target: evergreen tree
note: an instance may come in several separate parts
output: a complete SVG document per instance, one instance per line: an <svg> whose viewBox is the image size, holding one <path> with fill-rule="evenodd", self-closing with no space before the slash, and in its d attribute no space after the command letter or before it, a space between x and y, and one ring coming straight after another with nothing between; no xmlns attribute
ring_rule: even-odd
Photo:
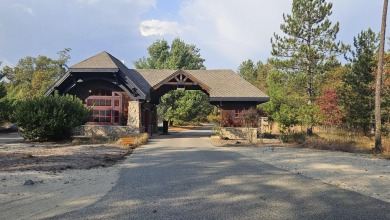
<svg viewBox="0 0 390 220"><path fill-rule="evenodd" d="M238 69L238 73L246 80L252 84L256 86L257 82L257 77L258 71L257 73L257 68L254 63L251 59L248 59L248 60L241 63Z"/></svg>
<svg viewBox="0 0 390 220"><path fill-rule="evenodd" d="M328 3L324 0L293 0L292 9L292 14L283 15L284 23L280 27L284 34L282 37L275 33L273 39L271 39L272 49L271 54L275 57L269 61L277 68L284 71L290 75L299 78L298 82L305 88L305 94L300 94L306 98L307 104L307 111L303 111L308 114L305 120L308 126L308 134L312 134L312 127L315 123L315 112L312 112L314 102L318 93L318 85L322 75L329 69L337 64L336 57L346 51L347 47L341 43L336 41L336 36L339 30L339 22L333 25L329 18L332 13L332 3Z"/></svg>
<svg viewBox="0 0 390 220"><path fill-rule="evenodd" d="M238 68L238 73L245 79L253 85L259 88L260 90L264 91L268 88L267 87L266 79L268 75L272 70L271 65L268 63L263 64L260 60L255 65L254 62L250 59L246 60L248 61L243 61Z"/></svg>
<svg viewBox="0 0 390 220"><path fill-rule="evenodd" d="M352 128L359 129L366 133L372 128L374 104L374 88L373 86L375 78L373 72L376 68L375 54L376 54L378 47L378 37L370 28L366 31L362 31L358 36L354 38L354 45L355 49L352 53L352 58L348 58L352 62L351 71L343 76L344 87L341 90L341 96L343 105L346 112L346 124Z"/></svg>

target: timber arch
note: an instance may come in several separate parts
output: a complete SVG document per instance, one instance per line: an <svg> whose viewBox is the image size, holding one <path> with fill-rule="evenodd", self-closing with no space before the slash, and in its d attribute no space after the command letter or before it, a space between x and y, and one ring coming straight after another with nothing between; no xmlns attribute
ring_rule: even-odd
<svg viewBox="0 0 390 220"><path fill-rule="evenodd" d="M102 52L70 67L67 73L62 77L47 91L46 95L52 94L56 91L60 94L72 94L82 99L86 105L94 110L88 124L101 125L125 125L137 132L157 132L157 114L156 107L159 103L161 96L172 90L201 90L208 95L210 103L225 111L230 111L234 120L238 111L269 101L268 96L245 80L239 75L231 70L173 70L129 69L119 60L107 52Z"/></svg>

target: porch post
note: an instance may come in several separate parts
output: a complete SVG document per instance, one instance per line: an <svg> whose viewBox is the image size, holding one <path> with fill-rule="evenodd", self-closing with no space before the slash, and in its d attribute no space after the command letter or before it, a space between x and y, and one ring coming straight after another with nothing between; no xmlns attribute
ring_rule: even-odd
<svg viewBox="0 0 390 220"><path fill-rule="evenodd" d="M139 133L143 132L141 121L141 103L137 100L135 101L129 101L128 110L128 117L127 126L133 129L135 133Z"/></svg>

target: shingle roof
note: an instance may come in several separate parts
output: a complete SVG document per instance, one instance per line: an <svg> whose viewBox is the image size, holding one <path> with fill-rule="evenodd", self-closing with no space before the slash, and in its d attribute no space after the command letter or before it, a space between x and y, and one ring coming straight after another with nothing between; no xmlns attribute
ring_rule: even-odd
<svg viewBox="0 0 390 220"><path fill-rule="evenodd" d="M248 82L239 75L231 70L182 70L205 85L210 88L209 94L214 100L230 98L230 100L238 101L246 99L246 100L251 99L261 101L268 101L269 97L263 92ZM137 69L136 71L140 73L149 84L153 87L161 83L168 78L178 70L167 70L145 69Z"/></svg>
<svg viewBox="0 0 390 220"><path fill-rule="evenodd" d="M269 97L263 92L248 82L239 75L231 70L180 70L196 79L209 88L210 101L251 101L264 102L269 100ZM132 82L148 96L154 87L163 83L170 77L175 74L179 70L136 69L129 69L120 61L109 53L104 51L72 66L68 69L72 71L91 72L109 70L116 72L120 70L124 74L126 78Z"/></svg>
<svg viewBox="0 0 390 220"><path fill-rule="evenodd" d="M187 72L197 79L202 82L210 88L210 97L217 98L225 98L229 97L234 98L263 98L268 97L266 94L248 82L239 75L231 70L188 70L184 71Z"/></svg>
<svg viewBox="0 0 390 220"><path fill-rule="evenodd" d="M148 94L150 89L149 83L137 72L133 70L129 69L120 61L109 53L105 51L100 53L89 58L74 65L69 68L70 71L76 71L89 70L92 72L95 70L116 70L116 71L120 70L126 76L128 80L132 81L144 94Z"/></svg>
<svg viewBox="0 0 390 220"><path fill-rule="evenodd" d="M104 51L91 57L72 66L68 69L112 69L119 68L116 61L119 61L120 64L121 62L114 57L112 55L105 51Z"/></svg>

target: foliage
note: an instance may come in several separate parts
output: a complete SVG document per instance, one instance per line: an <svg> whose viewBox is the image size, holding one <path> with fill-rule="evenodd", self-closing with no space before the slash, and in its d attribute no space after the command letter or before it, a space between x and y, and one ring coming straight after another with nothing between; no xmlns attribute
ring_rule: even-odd
<svg viewBox="0 0 390 220"><path fill-rule="evenodd" d="M285 143L296 143L300 144L304 143L307 137L306 133L302 132L298 132L300 133L282 133L280 137L279 137L282 142Z"/></svg>
<svg viewBox="0 0 390 220"><path fill-rule="evenodd" d="M139 134L136 138L136 143L134 143L138 146L144 145L148 143L149 137L148 133L141 133L143 134Z"/></svg>
<svg viewBox="0 0 390 220"><path fill-rule="evenodd" d="M270 97L270 101L261 105L268 114L271 120L274 120L278 122L281 129L282 130L288 129L289 127L300 124L299 117L301 107L306 105L305 98L296 92L298 88L295 89L295 82L294 78L280 71L273 71L267 76L267 81L268 87L267 92Z"/></svg>
<svg viewBox="0 0 390 220"><path fill-rule="evenodd" d="M240 115L240 118L245 126L248 127L258 127L258 123L261 116L265 116L267 114L261 109L252 107L252 108L247 109L242 111Z"/></svg>
<svg viewBox="0 0 390 220"><path fill-rule="evenodd" d="M86 122L89 116L89 110L85 108L81 100L70 95L61 96L57 94L50 96L47 97L41 96L18 102L14 112L12 115L12 119L21 130L21 134L25 139L42 141L55 140L62 140L70 138L72 134L72 130L76 127Z"/></svg>
<svg viewBox="0 0 390 220"><path fill-rule="evenodd" d="M286 74L299 79L297 82L305 89L308 111L312 111L312 106L318 93L323 75L326 71L337 65L337 56L346 52L348 47L339 42L335 42L337 34L339 30L339 23L332 25L329 17L332 13L332 3L328 3L323 0L293 0L292 10L292 14L283 15L284 22L280 27L285 35L281 36L274 34L274 38L271 39L272 49L271 54L275 57L269 61L277 68L286 72ZM316 123L316 119L313 117L307 121L308 129L308 133L312 133L312 126Z"/></svg>
<svg viewBox="0 0 390 220"><path fill-rule="evenodd" d="M7 94L6 89L5 82L0 82L0 125L4 123L5 122L9 121L9 112L12 112L12 106L10 102L6 97Z"/></svg>
<svg viewBox="0 0 390 220"><path fill-rule="evenodd" d="M341 125L345 116L345 114L340 103L339 96L338 98L337 90L333 89L327 89L322 96L318 97L317 101L316 102L318 105L320 109L320 116L322 117L322 121L324 125L329 126L337 126Z"/></svg>
<svg viewBox="0 0 390 220"><path fill-rule="evenodd" d="M232 111L228 110L221 110L220 117L220 125L223 127L233 127L234 123L233 122L233 118Z"/></svg>
<svg viewBox="0 0 390 220"><path fill-rule="evenodd" d="M196 48L196 46L187 44L183 41L182 42L179 38L175 38L169 47L167 40L158 40L148 47L148 52L150 57L147 58L143 57L137 61L132 61L136 68L143 69L201 69L205 69L203 64L204 60L199 53L200 49Z"/></svg>
<svg viewBox="0 0 390 220"><path fill-rule="evenodd" d="M354 38L354 45L355 49L352 53L352 58L348 58L352 63L351 70L343 76L343 80L344 86L340 89L341 101L346 113L345 123L352 128L361 130L366 133L370 130L373 118L374 102L374 91L373 84L375 79L373 72L376 68L375 56L378 45L378 37L370 28L366 31L362 31L358 36Z"/></svg>
<svg viewBox="0 0 390 220"><path fill-rule="evenodd" d="M257 81L257 77L258 73L255 65L251 59L248 59L248 60L241 63L238 69L238 73L246 80L251 83L251 84L256 85Z"/></svg>
<svg viewBox="0 0 390 220"><path fill-rule="evenodd" d="M181 124L191 123L198 124L202 122L207 121L207 117L214 108L208 103L208 99L207 95L202 92L194 91L172 91L167 94L161 97L161 106L158 110L159 115L165 120L172 121L176 124ZM162 103L172 103L173 105L169 106ZM166 100L171 99L173 100Z"/></svg>
<svg viewBox="0 0 390 220"><path fill-rule="evenodd" d="M6 66L3 68L2 73L9 81L7 86L8 96L9 99L18 100L24 100L43 95L46 90L67 71L67 63L70 58L69 53L71 49L67 48L62 51L58 52L59 58L56 60L43 56L33 57L29 56L19 60L17 65L13 68Z"/></svg>
<svg viewBox="0 0 390 220"><path fill-rule="evenodd" d="M171 69L175 70L182 69L206 69L202 62L206 61L200 56L199 50L195 45L189 45L177 38L172 41L172 43L170 47L167 41L163 40L154 42L148 49L149 55L151 57L145 58L145 57L133 62L136 68L147 69ZM200 91L172 91L161 97L161 101L158 107L158 115L162 118L176 124L195 123L199 123L206 120L207 115L211 112L212 108L209 103L207 95Z"/></svg>
<svg viewBox="0 0 390 220"><path fill-rule="evenodd" d="M382 95L382 123L385 124L390 124L390 65L390 53L385 53L384 56L384 72L383 76Z"/></svg>
<svg viewBox="0 0 390 220"><path fill-rule="evenodd" d="M264 64L260 61L255 64L254 63L251 59L248 59L248 60L241 63L238 69L238 72L242 77L253 85L259 88L260 90L265 91L267 87L266 80L267 76L271 70L272 69L270 64L268 63Z"/></svg>

